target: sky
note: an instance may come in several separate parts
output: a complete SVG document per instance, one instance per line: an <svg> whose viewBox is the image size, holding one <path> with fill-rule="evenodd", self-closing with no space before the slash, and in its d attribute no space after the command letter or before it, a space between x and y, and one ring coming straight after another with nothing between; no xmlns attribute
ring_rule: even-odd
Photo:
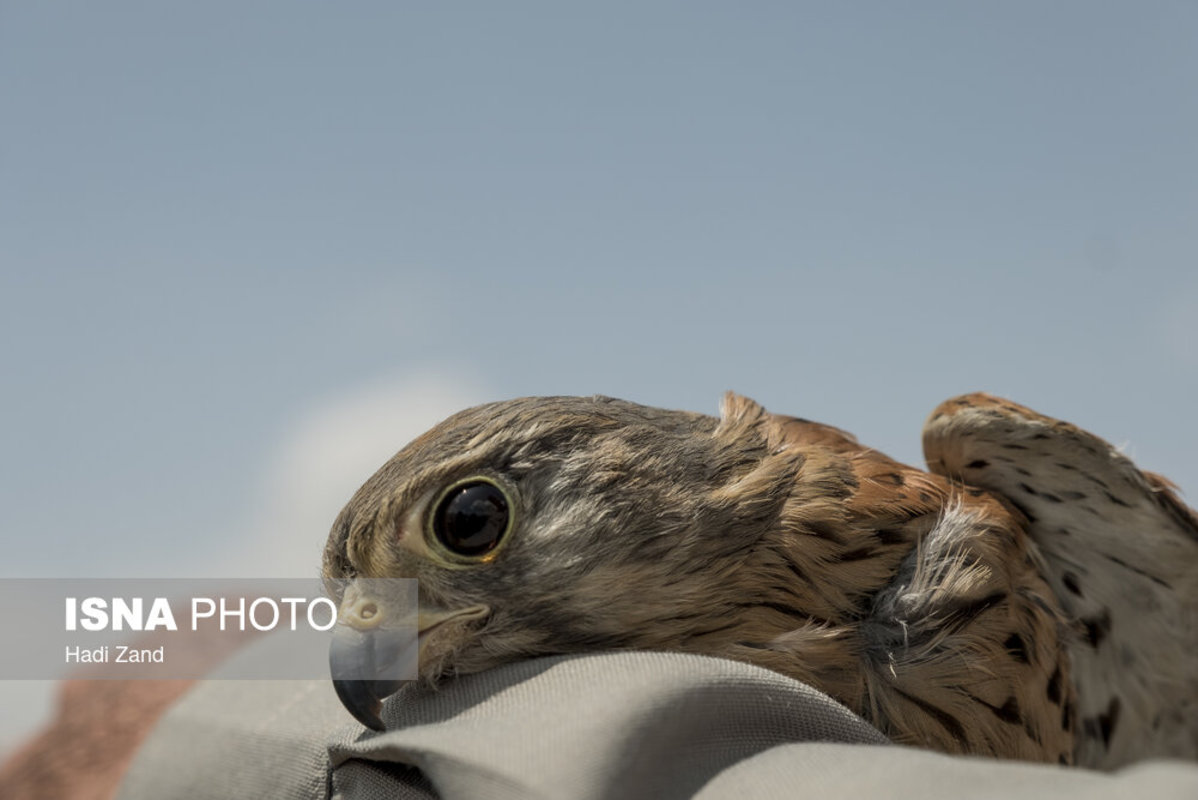
<svg viewBox="0 0 1198 800"><path fill-rule="evenodd" d="M1198 6L1188 2L823 3L713 2L497 3L174 3L0 2L0 544L0 577L311 576L336 511L379 464L434 421L472 403L525 395L602 393L648 404L714 413L729 388L782 412L827 422L904 461L920 463L919 426L939 401L966 391L988 390L1091 429L1198 497L1198 426ZM0 681L0 751L45 714L49 686Z"/></svg>

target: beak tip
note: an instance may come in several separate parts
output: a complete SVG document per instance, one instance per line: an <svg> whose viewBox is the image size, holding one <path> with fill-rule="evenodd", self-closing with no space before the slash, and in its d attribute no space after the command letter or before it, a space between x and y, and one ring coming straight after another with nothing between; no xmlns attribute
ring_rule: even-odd
<svg viewBox="0 0 1198 800"><path fill-rule="evenodd" d="M333 680L334 688L343 706L349 711L351 715L367 728L380 732L385 731L386 727L380 716L382 701L372 691L367 681L353 680Z"/></svg>

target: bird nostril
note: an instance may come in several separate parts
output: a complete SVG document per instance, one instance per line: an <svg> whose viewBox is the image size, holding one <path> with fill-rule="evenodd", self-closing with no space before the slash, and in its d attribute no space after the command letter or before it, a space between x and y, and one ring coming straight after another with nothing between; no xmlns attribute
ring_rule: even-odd
<svg viewBox="0 0 1198 800"><path fill-rule="evenodd" d="M361 631L372 630L386 624L389 616L384 606L380 605L377 600L356 597L343 604L339 617L339 623Z"/></svg>

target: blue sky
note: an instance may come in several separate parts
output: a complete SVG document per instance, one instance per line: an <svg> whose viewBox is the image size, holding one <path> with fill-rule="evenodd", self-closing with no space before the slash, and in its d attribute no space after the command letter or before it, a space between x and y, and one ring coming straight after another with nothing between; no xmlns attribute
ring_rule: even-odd
<svg viewBox="0 0 1198 800"><path fill-rule="evenodd" d="M823 3L136 3L0 3L0 358L2 576L311 574L336 506L410 435L463 404L526 394L610 394L652 404L713 412L724 389L750 394L771 409L831 422L905 461L918 461L921 420L944 397L983 388L1093 429L1196 496L1198 378L1198 7L1189 2Z"/></svg>

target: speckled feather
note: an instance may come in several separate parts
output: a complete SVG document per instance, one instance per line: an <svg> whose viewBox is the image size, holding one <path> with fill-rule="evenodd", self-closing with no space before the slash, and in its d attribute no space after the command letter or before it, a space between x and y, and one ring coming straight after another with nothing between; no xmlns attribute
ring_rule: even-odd
<svg viewBox="0 0 1198 800"><path fill-rule="evenodd" d="M608 398L525 398L468 409L448 419L403 449L361 488L335 522L324 557L327 577L417 577L423 604L441 608L488 607L487 615L440 625L421 646L421 677L430 682L522 658L601 649L666 649L723 656L764 666L817 686L869 720L896 741L951 752L1072 763L1075 750L1075 685L1069 665L1076 611L1062 603L1060 573L1040 552L1028 517L1002 496L959 482L955 469L938 462L942 476L900 464L828 426L766 412L750 399L728 394L718 418L646 407ZM476 474L502 481L511 491L515 524L501 549L474 564L447 563L427 541L425 520L442 486ZM1101 763L1085 745L1078 750L1087 762Z"/></svg>
<svg viewBox="0 0 1198 800"><path fill-rule="evenodd" d="M1198 520L1165 478L1140 470L1108 443L1084 430L1005 400L981 393L948 400L934 411L924 429L925 454L931 470L994 491L1021 511L1045 561L1044 573L1071 623L1066 642L1078 695L1078 762L1108 769L1148 757L1198 758Z"/></svg>

